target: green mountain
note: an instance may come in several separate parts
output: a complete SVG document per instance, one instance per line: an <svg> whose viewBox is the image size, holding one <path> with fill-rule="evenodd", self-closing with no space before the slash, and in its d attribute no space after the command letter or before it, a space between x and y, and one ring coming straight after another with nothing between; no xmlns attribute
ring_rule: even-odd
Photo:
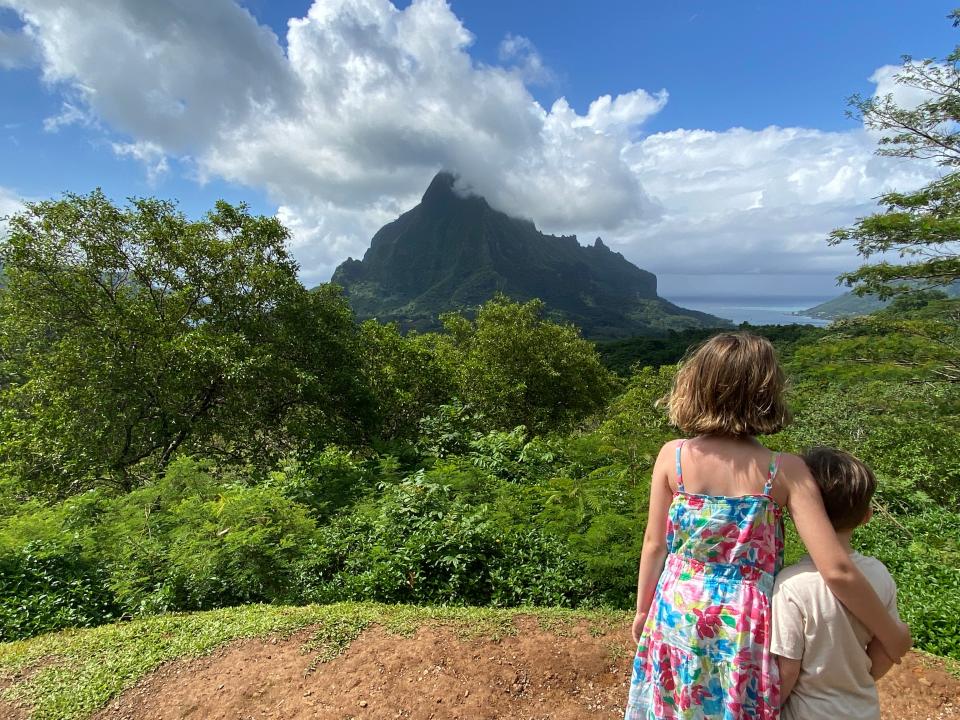
<svg viewBox="0 0 960 720"><path fill-rule="evenodd" d="M539 297L545 304L548 317L575 323L590 338L615 338L695 327L730 327L729 322L704 313L681 308L657 296L656 276L631 264L621 254L611 251L598 237L592 246L581 246L575 236L543 235L530 221L512 217L491 207L483 197L458 193L453 175L443 172L435 177L418 205L378 231L361 261L350 257L337 268L331 281L342 286L359 319L376 318L384 322L397 320L403 329L439 330L438 314L452 310L471 310L500 292L520 302Z"/></svg>
<svg viewBox="0 0 960 720"><path fill-rule="evenodd" d="M794 314L831 320L870 314L886 307L890 304L891 300L881 300L873 295L858 296L851 292L847 292L837 297L808 309L798 311ZM960 297L960 283L955 283L949 286L933 288L945 293L950 297Z"/></svg>

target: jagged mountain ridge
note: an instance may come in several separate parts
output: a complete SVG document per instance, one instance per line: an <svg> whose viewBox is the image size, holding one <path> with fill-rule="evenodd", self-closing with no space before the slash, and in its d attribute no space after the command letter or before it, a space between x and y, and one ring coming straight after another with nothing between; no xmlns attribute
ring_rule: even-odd
<svg viewBox="0 0 960 720"><path fill-rule="evenodd" d="M730 323L706 314L677 307L657 296L656 276L632 264L597 238L593 245L581 246L575 236L554 236L541 234L532 222L510 216L491 207L483 197L458 193L453 174L441 172L433 179L420 204L377 231L362 260L348 259L335 270L332 281L342 286L359 319L375 317L382 321L398 321L403 329L439 330L438 314L450 310L475 308L499 291L518 301L539 298L545 303L548 316L576 323L587 337L610 338L692 327L721 327Z"/></svg>

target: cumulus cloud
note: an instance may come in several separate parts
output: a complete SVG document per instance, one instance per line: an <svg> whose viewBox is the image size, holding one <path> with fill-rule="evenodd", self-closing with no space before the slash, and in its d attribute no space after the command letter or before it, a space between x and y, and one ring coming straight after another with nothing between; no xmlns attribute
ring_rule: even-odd
<svg viewBox="0 0 960 720"><path fill-rule="evenodd" d="M215 140L221 129L247 121L252 113L293 101L296 94L287 62L273 32L258 24L246 10L228 0L141 2L137 0L93 0L81 3L64 3L60 0L0 0L0 4L16 11L39 46L44 81L66 93L72 107L93 114L116 131L156 143L170 153L186 153ZM80 119L84 113L74 112L65 121Z"/></svg>
<svg viewBox="0 0 960 720"><path fill-rule="evenodd" d="M852 248L831 248L824 242L829 231L875 210L874 198L891 189L917 186L934 178L935 169L928 165L874 155L874 141L865 132L826 132L810 129L769 127L758 132L737 127L724 132L680 130L650 135L624 152L632 170L651 196L663 199L664 213L654 222L634 225L624 234L625 254L655 271L700 273L779 272L835 273L838 269L852 267L856 261Z"/></svg>
<svg viewBox="0 0 960 720"><path fill-rule="evenodd" d="M166 155L186 156L200 179L217 177L266 191L295 237L294 249L308 281L324 280L347 255L360 256L377 228L413 205L438 169L459 172L463 185L507 212L534 219L545 231L602 235L641 266L664 272L834 272L849 263L823 243L827 231L869 211L872 198L888 187L904 188L927 178L912 165L873 156L873 139L861 129L839 134L790 127L718 132L679 130L643 137L642 125L669 102L666 90L601 95L580 113L561 97L546 108L531 95L528 86L551 76L530 40L509 34L500 45L500 65L479 65L469 54L474 37L443 0L415 0L402 11L386 0L315 0L305 17L289 20L285 51L276 36L232 0L172 0L164 3L112 0L67 4L54 0L0 0L17 11L39 47L44 80L63 94L65 112L49 121L51 128L77 121L111 134L114 153L141 161L154 176L167 171ZM874 77L879 90L888 86L892 74L882 67Z"/></svg>
<svg viewBox="0 0 960 720"><path fill-rule="evenodd" d="M868 79L875 84L874 97L884 97L889 95L898 106L905 108L914 108L933 97L932 93L924 89L901 83L897 81L897 76L903 69L903 65L885 65L878 68ZM935 67L944 67L935 65Z"/></svg>

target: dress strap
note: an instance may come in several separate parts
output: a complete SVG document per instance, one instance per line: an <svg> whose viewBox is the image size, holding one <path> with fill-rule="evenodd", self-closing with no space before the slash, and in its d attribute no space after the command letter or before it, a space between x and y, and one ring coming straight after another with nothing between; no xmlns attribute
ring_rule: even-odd
<svg viewBox="0 0 960 720"><path fill-rule="evenodd" d="M772 490L773 483L779 469L782 454L778 452L772 455L768 471L768 478L763 490L763 495L769 495Z"/></svg>
<svg viewBox="0 0 960 720"><path fill-rule="evenodd" d="M676 450L676 471L678 491L682 492L684 491L682 474L681 459L681 450L685 440L682 439L678 444Z"/></svg>

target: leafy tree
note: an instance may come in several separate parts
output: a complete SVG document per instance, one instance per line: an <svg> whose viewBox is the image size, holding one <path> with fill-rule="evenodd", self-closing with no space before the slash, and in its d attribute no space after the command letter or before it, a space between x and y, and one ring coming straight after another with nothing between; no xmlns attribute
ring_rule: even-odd
<svg viewBox="0 0 960 720"><path fill-rule="evenodd" d="M575 326L557 324L542 319L544 304L537 299L521 304L499 295L480 307L473 321L456 312L441 316L448 335L441 347L454 374L454 383L459 397L493 422L497 428L510 429L522 424L535 433L568 427L603 407L616 387L615 377L601 363L593 345L581 338Z"/></svg>
<svg viewBox="0 0 960 720"><path fill-rule="evenodd" d="M451 369L442 364L435 347L437 335L413 332L402 335L396 323L382 324L373 319L360 324L360 331L364 376L375 405L377 435L386 440L412 440L416 438L420 421L437 410L440 405L451 400L454 389Z"/></svg>
<svg viewBox="0 0 960 720"><path fill-rule="evenodd" d="M99 190L86 195L66 194L62 199L32 203L10 220L8 236L0 241L0 259L7 283L0 295L0 462L30 486L63 493L103 481L127 490L168 463L175 454L187 449L246 462L266 462L292 441L325 442L360 432L365 416L363 385L356 370L357 340L352 315L339 290L329 285L308 293L295 277L297 268L284 247L289 233L275 218L251 216L246 207L219 202L202 220L190 221L171 203L155 199L132 199L126 207L117 207Z"/></svg>
<svg viewBox="0 0 960 720"><path fill-rule="evenodd" d="M954 171L915 192L905 193L893 192L882 195L879 201L886 211L859 220L853 227L835 230L830 237L830 244L853 242L863 258L885 253L897 253L906 263L874 262L840 277L859 294L875 294L883 298L908 292L919 283L928 286L950 285L960 278L960 173ZM905 55L903 69L895 76L898 84L920 91L926 99L914 108L899 107L892 97L867 98L857 95L850 98L851 115L862 119L866 127L886 134L881 137L878 154L897 157L932 160L947 168L960 168L960 50L960 45L941 62L930 59L917 61ZM960 22L960 9L950 14L956 27Z"/></svg>
<svg viewBox="0 0 960 720"><path fill-rule="evenodd" d="M792 370L805 376L834 384L850 385L865 381L882 379L912 382L960 381L960 300L939 300L918 305L921 295L904 295L888 308L872 315L836 322L820 341L800 346L789 362Z"/></svg>

